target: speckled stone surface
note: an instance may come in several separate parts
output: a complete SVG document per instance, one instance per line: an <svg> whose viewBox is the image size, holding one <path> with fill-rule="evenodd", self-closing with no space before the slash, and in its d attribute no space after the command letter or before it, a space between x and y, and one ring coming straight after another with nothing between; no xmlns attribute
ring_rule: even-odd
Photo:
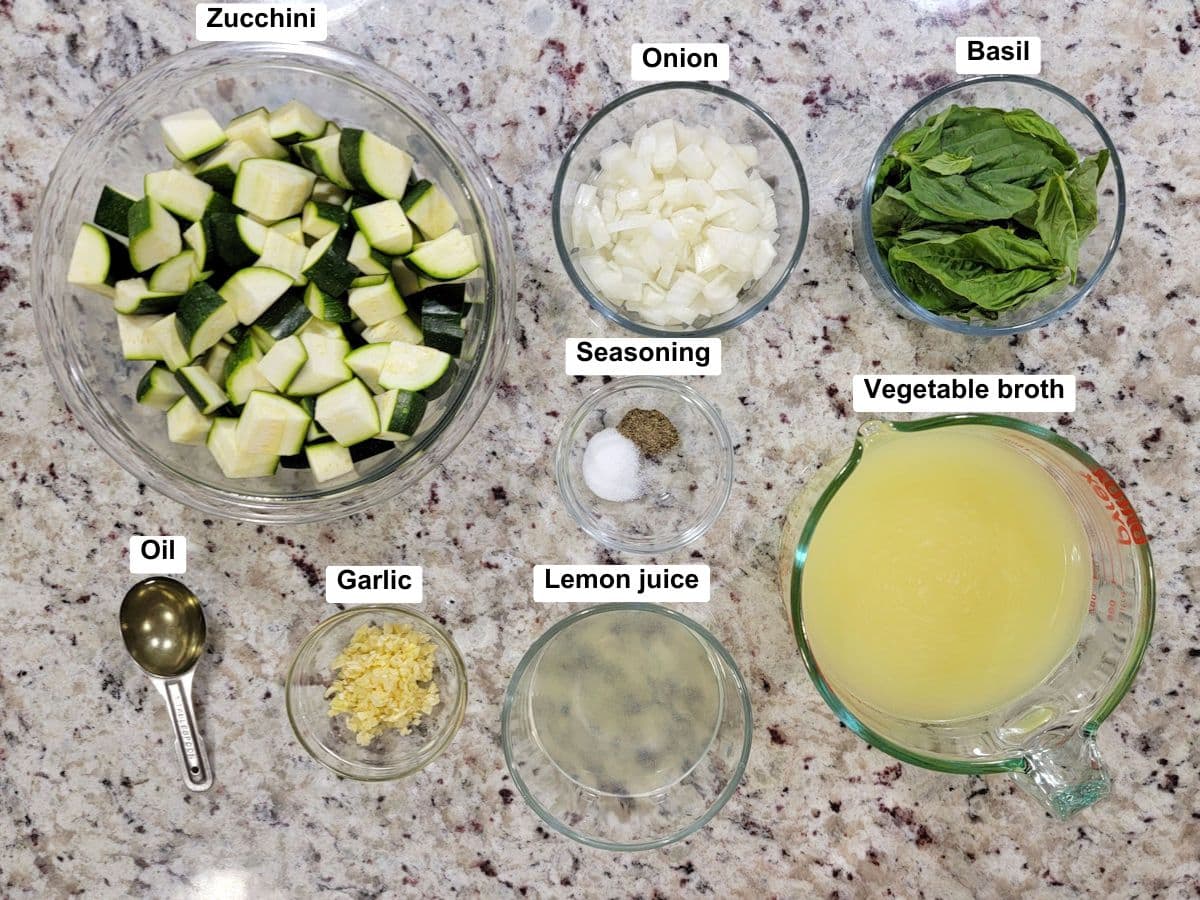
<svg viewBox="0 0 1200 900"><path fill-rule="evenodd" d="M76 123L108 92L156 58L192 45L191 4L0 2L0 481L0 894L6 897L561 896L1197 896L1200 891L1200 611L1194 604L1200 546L1196 510L1200 400L1200 155L1200 12L1189 2L1047 4L1030 16L1016 2L773 3L731 20L719 4L554 3L518 0L459 5L336 3L330 42L367 55L429 91L489 163L510 210L520 278L519 335L502 388L458 453L408 502L326 526L266 528L204 518L145 489L102 453L70 416L51 381L35 334L27 253L42 186ZM791 134L808 169L813 216L807 249L782 301L724 340L725 375L695 383L722 408L737 439L737 481L728 511L695 549L713 567L713 602L687 610L724 640L749 682L756 720L754 748L743 783L724 811L696 836L665 850L627 856L590 850L550 833L513 791L499 749L499 703L508 677L530 642L565 611L530 602L531 565L605 558L570 522L555 494L550 454L562 420L594 385L562 376L562 338L609 333L571 290L553 250L548 202L559 154L593 111L625 89L629 43L643 39L729 41L734 87L768 108ZM1157 628L1136 686L1100 733L1099 744L1117 779L1113 798L1064 824L1052 820L1004 780L951 777L897 764L841 729L807 681L775 587L775 546L784 509L814 464L847 446L857 424L848 402L851 375L878 361L881 371L1073 371L1082 381L1077 414L1040 420L1087 448L1120 477L1152 537L1160 586ZM1087 101L1118 143L1130 192L1124 239L1107 279L1073 316L1021 338L982 343L900 321L868 293L851 251L850 213L869 154L895 118L926 91L952 78L955 34L1041 34L1048 78ZM281 704L284 669L300 638L327 613L314 572L350 556L360 563L407 562L426 566L426 611L445 620L468 659L472 691L465 724L447 755L410 781L378 787L336 780L294 742ZM179 785L160 700L123 652L115 621L119 598L131 581L124 552L129 534L184 532L192 543L187 580L205 601L212 636L195 689L218 786L192 798Z"/></svg>

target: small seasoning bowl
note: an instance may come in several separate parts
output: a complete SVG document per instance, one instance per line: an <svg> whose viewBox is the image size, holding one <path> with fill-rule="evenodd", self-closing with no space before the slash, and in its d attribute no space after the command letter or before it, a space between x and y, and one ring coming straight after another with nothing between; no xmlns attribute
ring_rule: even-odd
<svg viewBox="0 0 1200 900"><path fill-rule="evenodd" d="M601 544L614 550L646 554L673 551L699 539L715 522L730 496L733 477L733 442L718 410L691 387L673 379L658 377L634 377L617 380L591 394L567 421L558 443L555 464L557 482L564 504L579 526ZM680 436L677 445L656 458L642 458L642 470L647 488L639 499L620 502L605 500L593 493L585 481L582 463L589 440L605 428L616 428L630 409L658 410L668 417Z"/></svg>
<svg viewBox="0 0 1200 900"><path fill-rule="evenodd" d="M315 760L341 776L363 781L382 781L402 778L420 771L445 751L463 720L467 696L467 680L464 661L452 638L442 627L414 610L392 606L352 607L321 622L301 643L287 675L285 691L287 712L297 740ZM440 703L405 734L387 730L365 746L359 745L353 732L345 725L344 716L330 716L326 692L337 676L331 665L361 626L402 623L427 636L436 647L434 679L439 689Z"/></svg>

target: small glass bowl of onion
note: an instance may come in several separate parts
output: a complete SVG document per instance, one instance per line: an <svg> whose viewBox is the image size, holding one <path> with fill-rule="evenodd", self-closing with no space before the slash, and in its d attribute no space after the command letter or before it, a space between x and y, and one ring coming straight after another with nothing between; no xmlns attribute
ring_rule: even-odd
<svg viewBox="0 0 1200 900"><path fill-rule="evenodd" d="M630 331L647 336L708 336L739 325L763 309L776 297L800 259L807 232L809 206L805 174L795 150L782 128L755 103L726 88L702 83L668 82L636 89L607 105L586 124L564 157L555 183L552 206L554 237L564 267L571 281L598 312Z"/></svg>

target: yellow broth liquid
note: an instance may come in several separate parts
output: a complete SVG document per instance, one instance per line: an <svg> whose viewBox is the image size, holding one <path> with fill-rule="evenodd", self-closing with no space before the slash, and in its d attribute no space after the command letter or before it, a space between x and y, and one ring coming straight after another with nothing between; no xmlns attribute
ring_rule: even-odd
<svg viewBox="0 0 1200 900"><path fill-rule="evenodd" d="M566 777L587 788L605 794L639 795L661 790L680 780L704 757L717 731L722 711L721 686L707 649L686 626L659 615L639 610L613 610L582 619L558 634L544 649L531 680L531 701L536 740Z"/></svg>
<svg viewBox="0 0 1200 900"><path fill-rule="evenodd" d="M805 635L821 673L837 693L900 719L925 722L950 720L987 713L1023 696L1049 674L1075 645L1088 607L1092 560L1082 525L1063 491L1039 465L1009 445L959 429L943 428L924 432L882 435L869 441L858 466L834 496L817 525L802 575L802 616Z"/></svg>

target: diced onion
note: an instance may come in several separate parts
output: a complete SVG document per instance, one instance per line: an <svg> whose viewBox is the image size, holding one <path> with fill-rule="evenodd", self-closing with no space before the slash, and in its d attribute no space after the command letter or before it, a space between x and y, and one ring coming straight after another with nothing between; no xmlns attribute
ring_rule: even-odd
<svg viewBox="0 0 1200 900"><path fill-rule="evenodd" d="M692 325L698 318L722 315L737 306L739 295L769 271L776 258L777 218L772 188L755 170L760 156L754 144L732 144L714 128L688 126L670 118L639 128L629 142L617 142L599 153L600 170L593 182L579 185L570 214L571 234L583 274L600 294L656 325Z"/></svg>

